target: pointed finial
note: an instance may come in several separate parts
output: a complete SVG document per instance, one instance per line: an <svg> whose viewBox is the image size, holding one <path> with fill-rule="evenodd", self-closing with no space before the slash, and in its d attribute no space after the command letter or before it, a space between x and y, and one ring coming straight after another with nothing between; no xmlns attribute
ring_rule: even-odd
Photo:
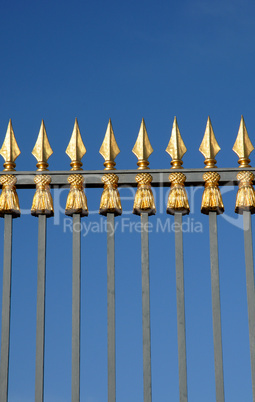
<svg viewBox="0 0 255 402"><path fill-rule="evenodd" d="M117 144L114 134L112 126L111 119L110 118L108 124L107 128L103 142L99 151L99 152L103 157L105 160L104 164L105 168L105 170L115 170L115 166L116 164L114 161L116 157L120 152L120 150Z"/></svg>
<svg viewBox="0 0 255 402"><path fill-rule="evenodd" d="M16 141L12 125L12 122L10 118L6 134L0 153L6 162L2 165L4 166L4 171L14 171L16 166L15 162L16 158L20 155L20 150Z"/></svg>
<svg viewBox="0 0 255 402"><path fill-rule="evenodd" d="M150 143L147 132L144 119L142 119L142 120L138 136L135 144L132 151L136 156L138 159L137 166L138 164L138 169L148 169L149 162L147 160L153 151L153 149Z"/></svg>
<svg viewBox="0 0 255 402"><path fill-rule="evenodd" d="M81 168L82 164L81 160L84 155L85 155L86 151L86 149L82 139L77 119L76 117L73 130L71 138L66 150L66 154L68 155L71 160L70 167L71 165L71 170L82 170Z"/></svg>
<svg viewBox="0 0 255 402"><path fill-rule="evenodd" d="M234 145L232 149L237 154L239 158L238 162L240 166L238 167L242 168L246 167L250 167L249 163L250 163L249 155L254 149L249 137L248 134L244 120L243 116L241 116L241 120L237 137Z"/></svg>
<svg viewBox="0 0 255 402"><path fill-rule="evenodd" d="M216 167L216 162L215 157L220 150L221 149L218 144L214 134L211 122L210 117L208 117L205 133L202 142L200 146L199 151L204 155L205 159L204 163L206 164L205 168L212 168Z"/></svg>
<svg viewBox="0 0 255 402"><path fill-rule="evenodd" d="M33 156L37 159L38 162L36 166L38 171L43 171L47 170L48 165L47 161L50 156L52 155L53 151L49 143L44 123L43 119L41 124L40 129L36 143L32 152Z"/></svg>
<svg viewBox="0 0 255 402"><path fill-rule="evenodd" d="M171 166L172 164L172 169L178 169L182 168L182 163L183 165L182 158L185 153L186 153L187 149L182 139L179 129L176 117L174 119L171 136L170 140L166 149L166 152L172 157Z"/></svg>

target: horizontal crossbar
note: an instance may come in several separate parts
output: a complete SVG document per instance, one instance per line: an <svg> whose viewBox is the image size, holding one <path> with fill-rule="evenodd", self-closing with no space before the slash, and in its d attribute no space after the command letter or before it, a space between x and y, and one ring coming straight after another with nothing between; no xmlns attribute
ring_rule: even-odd
<svg viewBox="0 0 255 402"><path fill-rule="evenodd" d="M114 173L118 175L119 179L119 186L136 187L137 185L135 178L138 173L150 173L153 178L152 187L169 187L170 185L168 178L169 174L175 172L180 172L186 174L186 179L185 186L197 186L204 185L203 174L209 170L205 169L186 169L176 170L172 169L126 170L107 171L103 170L87 171L86 170L80 171L47 171L43 172L33 171L28 171L12 172L17 178L17 183L16 187L25 189L27 188L35 188L34 176L38 174L49 174L52 180L51 187L69 187L67 179L70 174L78 173L83 175L85 179L85 186L88 188L98 188L103 187L103 183L100 181L102 176L107 173ZM239 168L215 168L210 170L218 173L221 177L219 184L220 186L227 185L237 185L236 175L240 170ZM255 174L255 168L246 168L241 171L249 171ZM11 172L3 172L0 174L10 174Z"/></svg>

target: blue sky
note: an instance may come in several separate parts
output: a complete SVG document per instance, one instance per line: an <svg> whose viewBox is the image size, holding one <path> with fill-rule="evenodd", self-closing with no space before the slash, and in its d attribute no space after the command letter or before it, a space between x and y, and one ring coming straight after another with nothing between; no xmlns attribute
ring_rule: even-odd
<svg viewBox="0 0 255 402"><path fill-rule="evenodd" d="M237 167L237 157L232 150L238 130L241 114L243 114L251 140L255 145L254 130L255 3L251 0L181 1L72 1L1 1L0 5L0 143L4 138L9 118L12 118L14 131L22 153L17 160L17 170L35 170L36 161L31 154L43 117L54 154L49 160L50 170L67 170L70 162L65 152L77 116L87 152L83 159L84 169L103 169L103 160L99 151L110 116L121 153L116 159L118 169L136 169L136 157L131 153L143 116L154 152L150 158L150 168L169 168L171 159L165 150L170 137L173 120L176 114L183 139L188 150L183 159L185 168L202 168L204 159L198 151L209 114L221 149L217 157L219 167ZM236 189L222 190L226 214L218 219L224 366L226 401L235 402L252 400L249 359L248 328L241 220L233 213ZM208 218L200 214L202 190L195 192L193 213L183 220L191 225L202 224L202 232L184 234L187 339L188 389L190 402L215 401L208 231ZM23 217L14 222L14 239L10 373L10 402L31 402L34 398L37 237L37 220L29 215L34 190L18 191ZM56 218L48 220L45 392L45 402L70 402L71 382L71 236L64 214L56 212ZM140 235L121 228L122 218L118 218L119 225L116 236L117 400L123 402L142 402L142 357ZM153 401L178 401L178 378L174 246L174 233L160 230L150 236L152 363ZM107 393L106 306L106 233L95 233L91 230L82 239L82 299L81 402L105 402ZM97 213L102 190L87 189L90 216L82 220L89 228L104 221ZM150 219L156 229L158 222L166 223L165 204L156 190L155 194L158 214ZM130 191L121 189L123 211L132 210L132 199L124 200L125 196L133 197ZM59 193L53 190L55 203L64 208L68 190ZM136 223L140 219L127 213L124 217ZM0 227L3 239L3 220Z"/></svg>

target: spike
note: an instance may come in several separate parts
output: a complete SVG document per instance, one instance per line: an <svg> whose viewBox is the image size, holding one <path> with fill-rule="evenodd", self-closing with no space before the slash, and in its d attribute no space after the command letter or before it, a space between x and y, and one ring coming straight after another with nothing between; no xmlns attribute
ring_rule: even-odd
<svg viewBox="0 0 255 402"><path fill-rule="evenodd" d="M103 142L99 151L99 152L103 157L105 160L104 164L105 168L105 170L115 170L115 166L116 164L114 161L116 157L120 152L120 150L117 144L114 134L112 126L111 119L110 118L108 124L107 128Z"/></svg>
<svg viewBox="0 0 255 402"><path fill-rule="evenodd" d="M40 129L36 143L32 152L33 156L37 159L38 162L36 166L38 171L42 171L47 170L48 165L47 161L50 156L52 155L53 151L49 143L44 123L43 119L41 125Z"/></svg>
<svg viewBox="0 0 255 402"><path fill-rule="evenodd" d="M208 117L205 133L202 142L200 146L199 151L204 155L205 159L204 164L205 162L206 168L212 168L216 167L216 162L215 157L220 150L221 149L218 144L214 134L211 122L210 117Z"/></svg>
<svg viewBox="0 0 255 402"><path fill-rule="evenodd" d="M84 155L85 155L86 151L86 149L82 139L77 119L76 117L73 130L71 138L66 150L66 154L70 157L71 161L70 165L72 166L71 170L82 170L81 168L82 164L81 160Z"/></svg>
<svg viewBox="0 0 255 402"><path fill-rule="evenodd" d="M142 120L138 136L135 144L132 151L136 156L138 159L137 166L138 164L138 169L147 169L149 164L148 160L147 160L153 151L153 149L150 143L147 132L144 120L143 118Z"/></svg>
<svg viewBox="0 0 255 402"><path fill-rule="evenodd" d="M15 162L16 158L20 155L20 150L16 141L12 125L12 122L10 118L9 123L7 129L6 135L1 149L0 152L5 161L4 165L4 171L14 171L16 166Z"/></svg>
<svg viewBox="0 0 255 402"><path fill-rule="evenodd" d="M240 166L238 167L242 168L246 167L250 167L249 163L250 161L249 157L250 153L254 150L254 148L250 140L246 127L243 116L241 116L241 119L238 134L234 145L232 149L237 154L239 158L238 162Z"/></svg>
<svg viewBox="0 0 255 402"><path fill-rule="evenodd" d="M183 165L182 158L185 153L186 153L187 149L182 139L179 129L176 117L174 119L171 136L170 140L166 149L166 151L172 158L171 164L173 169L178 169L182 168L182 163Z"/></svg>

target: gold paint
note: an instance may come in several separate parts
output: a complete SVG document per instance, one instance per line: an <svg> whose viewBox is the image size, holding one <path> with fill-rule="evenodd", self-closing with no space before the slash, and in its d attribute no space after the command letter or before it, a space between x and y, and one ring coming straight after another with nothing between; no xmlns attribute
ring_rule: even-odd
<svg viewBox="0 0 255 402"><path fill-rule="evenodd" d="M67 199L65 213L66 215L71 216L74 214L79 214L83 217L88 215L87 199L85 194L84 191L84 179L82 175L80 174L73 174L68 177L68 181L70 185L70 190Z"/></svg>
<svg viewBox="0 0 255 402"><path fill-rule="evenodd" d="M236 198L235 212L239 214L243 214L243 211L250 211L252 215L253 214L255 213L255 192L253 186L254 175L252 172L246 171L242 171L237 174L237 179L239 182L239 187Z"/></svg>
<svg viewBox="0 0 255 402"><path fill-rule="evenodd" d="M78 214L82 217L88 215L87 199L84 190L84 177L80 174L71 174L68 178L68 182L70 185L70 190L68 194L65 211L65 215L71 216L74 214ZM82 170L82 165L81 158L86 154L86 149L82 139L77 119L76 117L71 138L66 150L66 154L68 155L71 160L70 166L72 171Z"/></svg>
<svg viewBox="0 0 255 402"><path fill-rule="evenodd" d="M171 166L172 164L172 169L178 169L182 168L182 163L183 165L182 158L185 153L186 153L187 149L182 139L179 129L176 117L174 119L171 136L170 140L166 149L166 152L172 157Z"/></svg>
<svg viewBox="0 0 255 402"><path fill-rule="evenodd" d="M50 190L51 177L48 175L43 174L45 175L37 175L34 177L34 181L36 185L36 191L34 196L33 199L31 211L31 215L36 216L42 215L46 215L48 217L54 216L53 202Z"/></svg>
<svg viewBox="0 0 255 402"><path fill-rule="evenodd" d="M84 155L85 155L86 151L86 149L82 139L77 119L76 117L73 130L71 138L66 150L66 154L68 155L71 160L71 170L81 170L82 164L81 160Z"/></svg>
<svg viewBox="0 0 255 402"><path fill-rule="evenodd" d="M48 164L47 162L49 157L52 155L53 151L49 143L44 123L43 119L42 121L38 137L36 143L32 152L33 156L35 157L38 162L36 166L37 166L37 171L43 171L47 170Z"/></svg>
<svg viewBox="0 0 255 402"><path fill-rule="evenodd" d="M155 215L156 211L154 200L154 197L151 188L152 177L150 174L146 173L141 173L137 175L135 179L138 184L137 192L136 193L133 208L133 213L137 215L141 215L142 212L147 212L149 216L150 215Z"/></svg>
<svg viewBox="0 0 255 402"><path fill-rule="evenodd" d="M0 217L4 217L5 214L10 214L14 218L16 218L20 216L20 209L18 196L16 191L16 187L15 185L17 181L16 177L13 175L9 174L5 174L0 177L0 183L2 186L2 192L0 196Z"/></svg>
<svg viewBox="0 0 255 402"><path fill-rule="evenodd" d="M115 216L123 214L122 213L122 211L121 202L118 190L118 181L119 179L117 175L112 173L108 173L103 176L101 180L104 184L104 189L101 197L100 208L99 213L102 215L107 215L107 213L114 213Z"/></svg>
<svg viewBox="0 0 255 402"><path fill-rule="evenodd" d="M234 145L232 149L237 154L239 158L238 162L240 166L238 167L242 168L246 167L250 167L249 163L250 163L249 155L254 149L249 137L248 134L244 120L243 116L241 116L241 120L237 137Z"/></svg>
<svg viewBox="0 0 255 402"><path fill-rule="evenodd" d="M153 149L150 143L147 132L144 120L143 118L142 120L138 136L135 144L132 151L136 156L138 160L137 165L138 165L138 169L147 169L149 164L148 160L147 160L153 151Z"/></svg>
<svg viewBox="0 0 255 402"><path fill-rule="evenodd" d="M102 155L105 160L104 164L105 168L105 170L115 170L115 166L116 164L114 161L116 157L120 152L120 150L117 144L114 134L112 126L111 120L110 118L108 124L104 139L99 152Z"/></svg>
<svg viewBox="0 0 255 402"><path fill-rule="evenodd" d="M243 214L243 211L250 211L253 215L255 212L255 192L253 187L254 175L252 172L246 171L240 171L237 175L237 179L239 182L239 187L236 198L235 212L239 214ZM248 135L243 116L241 116L241 120L237 137L235 143L233 147L233 151L237 154L239 158L238 162L240 166L238 168L243 168L250 167L249 163L250 163L249 155L254 149Z"/></svg>
<svg viewBox="0 0 255 402"><path fill-rule="evenodd" d="M117 175L112 173L107 174L103 175L102 179L101 179L104 184L104 189L101 197L99 213L106 216L108 212L109 213L114 213L115 216L122 214L121 202L118 190L118 181L119 179ZM109 120L105 136L99 152L103 156L105 160L104 165L106 170L115 170L115 164L114 160L120 151L115 138L112 126L111 119Z"/></svg>
<svg viewBox="0 0 255 402"><path fill-rule="evenodd" d="M220 179L220 175L218 173L214 172L206 172L203 176L203 178L205 182L205 187L202 198L201 211L204 214L209 214L209 212L215 212L218 214L222 214L224 211L224 207L221 194L219 189L219 185L218 183Z"/></svg>
<svg viewBox="0 0 255 402"><path fill-rule="evenodd" d="M174 215L175 212L179 212L183 215L189 214L190 210L188 199L186 191L184 184L186 179L186 176L182 173L177 172L175 173L171 173L169 176L169 180L171 183L171 187L170 192L168 198L167 209L167 213L173 215Z"/></svg>
<svg viewBox="0 0 255 402"><path fill-rule="evenodd" d="M133 207L133 213L139 215L143 212L145 212L149 215L155 215L156 211L153 194L151 188L152 176L147 173L141 173L136 176L135 180L138 184ZM137 166L138 164L138 169L149 169L148 167L149 163L147 159L153 151L152 147L149 140L144 120L143 118L142 120L138 136L134 147L132 151L138 159Z"/></svg>
<svg viewBox="0 0 255 402"><path fill-rule="evenodd" d="M168 198L167 209L167 213L172 215L176 212L182 213L182 215L189 214L190 209L184 183L185 183L186 177L183 173L176 173L178 172L169 174L169 180L171 183L171 187ZM171 165L172 165L171 169L182 169L182 158L187 150L180 133L176 117L174 119L171 136L169 143L165 151L172 157Z"/></svg>
<svg viewBox="0 0 255 402"><path fill-rule="evenodd" d="M20 154L20 150L16 141L12 125L12 122L10 118L9 123L7 129L6 135L1 149L0 152L5 161L4 165L4 171L15 171L16 164L14 162L16 159Z"/></svg>
<svg viewBox="0 0 255 402"><path fill-rule="evenodd" d="M211 121L209 116L208 118L205 133L202 142L200 146L199 151L204 155L205 159L204 164L205 162L206 168L215 168L216 166L216 162L215 157L220 150L220 148L215 137L212 126Z"/></svg>

